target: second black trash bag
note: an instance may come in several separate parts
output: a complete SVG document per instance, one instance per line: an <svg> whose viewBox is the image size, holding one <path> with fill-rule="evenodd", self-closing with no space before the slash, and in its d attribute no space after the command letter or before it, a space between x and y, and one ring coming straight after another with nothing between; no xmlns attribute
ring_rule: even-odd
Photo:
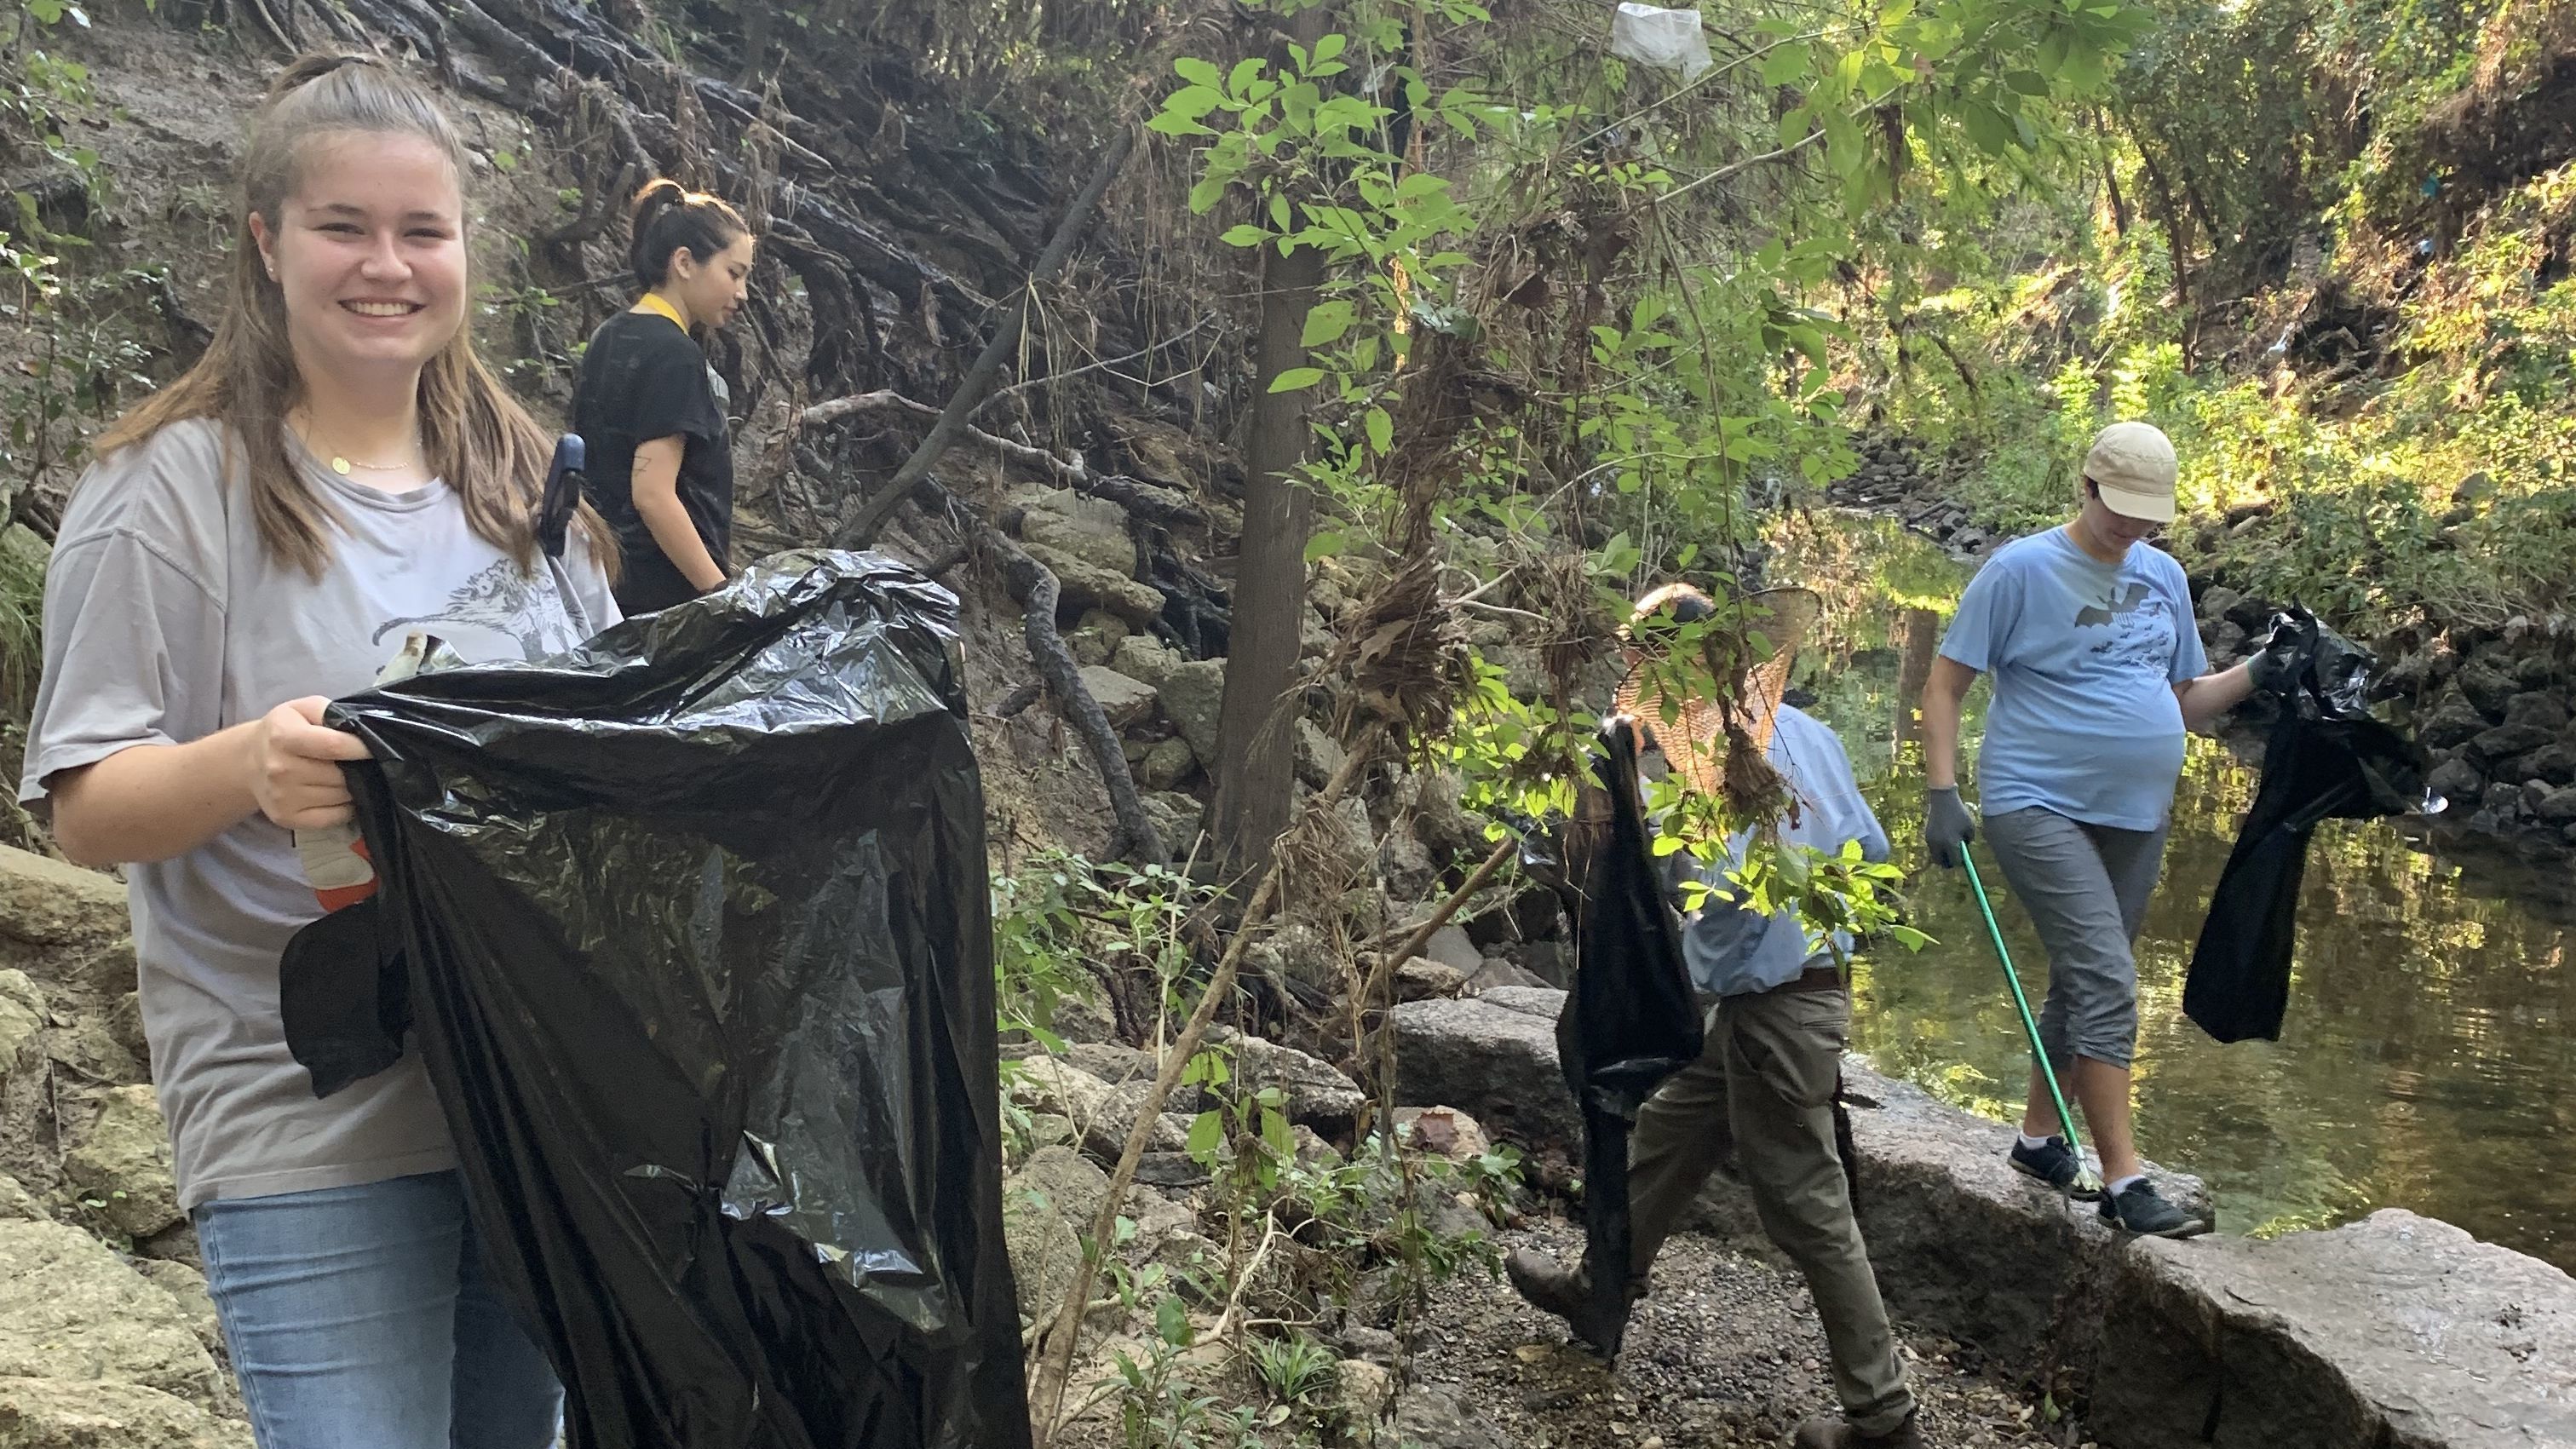
<svg viewBox="0 0 2576 1449"><path fill-rule="evenodd" d="M2293 682L2268 738L2258 790L2216 887L2186 977L2183 1004L2186 1015L2217 1041L2278 1040L2286 1011L2295 945L2297 906L2311 835L2327 818L2368 819L2420 810L2426 804L2426 760L2416 744L2366 712L2371 656L2300 610L2280 616L2265 647L2289 663Z"/></svg>
<svg viewBox="0 0 2576 1449"><path fill-rule="evenodd" d="M329 716L369 742L377 763L353 772L390 946L406 952L410 1020L458 1145L472 1210L499 1277L565 1381L568 1440L577 1449L1002 1449L1028 1443L1018 1316L1002 1229L993 984L982 801L957 668L954 597L902 564L875 555L812 553L770 559L718 594L612 628L572 654L534 663L450 668L337 703Z"/></svg>
<svg viewBox="0 0 2576 1449"><path fill-rule="evenodd" d="M1562 1067L1582 1112L1585 1135L1586 1280L1592 1303L1581 1330L1605 1356L1617 1356L1629 1309L1631 1230L1627 1188L1629 1135L1639 1108L1665 1078L1699 1058L1703 1044L1702 1019L1682 956L1675 921L1666 906L1639 795L1637 743L1632 721L1614 719L1603 731L1604 752L1594 761L1608 799L1607 827L1582 870L1575 979L1556 1028Z"/></svg>

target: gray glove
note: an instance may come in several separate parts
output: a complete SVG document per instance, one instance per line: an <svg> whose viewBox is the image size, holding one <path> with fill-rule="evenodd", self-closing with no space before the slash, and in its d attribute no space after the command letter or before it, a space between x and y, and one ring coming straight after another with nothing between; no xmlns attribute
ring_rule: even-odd
<svg viewBox="0 0 2576 1449"><path fill-rule="evenodd" d="M2296 649L2281 649L2268 646L2248 659L2248 679L2256 693L2286 694L2297 684Z"/></svg>
<svg viewBox="0 0 2576 1449"><path fill-rule="evenodd" d="M1961 799L1958 787L1928 789L1926 799L1925 841L1933 861L1945 869L1956 869L1963 858L1967 844L1976 836L1976 822Z"/></svg>

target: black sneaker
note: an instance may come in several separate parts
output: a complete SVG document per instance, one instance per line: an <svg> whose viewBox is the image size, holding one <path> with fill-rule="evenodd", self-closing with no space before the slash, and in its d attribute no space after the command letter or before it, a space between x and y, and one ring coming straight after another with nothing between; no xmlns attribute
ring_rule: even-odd
<svg viewBox="0 0 2576 1449"><path fill-rule="evenodd" d="M2024 1146L2017 1137L2007 1159L2016 1171L2040 1181L2078 1201L2098 1201L2103 1195L2098 1187L2085 1183L2082 1159L2063 1137L2050 1136L2037 1148Z"/></svg>
<svg viewBox="0 0 2576 1449"><path fill-rule="evenodd" d="M2169 1238L2185 1238L2209 1232L2209 1224L2162 1199L2150 1182L2140 1180L2114 1196L2105 1196L2099 1207L2101 1217L2117 1229L2139 1235Z"/></svg>

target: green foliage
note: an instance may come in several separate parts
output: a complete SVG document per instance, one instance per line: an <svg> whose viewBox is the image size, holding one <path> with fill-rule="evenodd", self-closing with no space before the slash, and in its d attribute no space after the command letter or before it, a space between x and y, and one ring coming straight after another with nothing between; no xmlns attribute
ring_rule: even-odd
<svg viewBox="0 0 2576 1449"><path fill-rule="evenodd" d="M1339 1359L1330 1348L1305 1334L1293 1333L1274 1339L1254 1339L1248 1346L1246 1356L1261 1387L1274 1403L1283 1407L1314 1407L1334 1384Z"/></svg>

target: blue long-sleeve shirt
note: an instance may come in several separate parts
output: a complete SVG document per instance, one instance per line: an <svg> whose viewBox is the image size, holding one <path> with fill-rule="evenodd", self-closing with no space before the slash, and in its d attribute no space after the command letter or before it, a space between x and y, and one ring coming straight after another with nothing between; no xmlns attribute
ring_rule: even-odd
<svg viewBox="0 0 2576 1449"><path fill-rule="evenodd" d="M1792 981L1816 958L1852 949L1848 934L1837 932L1831 942L1808 931L1793 906L1766 917L1713 896L1685 922L1683 955L1698 990L1726 997L1768 991ZM1845 750L1832 730L1797 708L1781 705L1767 757L1800 802L1795 821L1781 827L1783 846L1807 846L1834 855L1848 842L1858 840L1867 861L1884 862L1891 852L1886 832L1861 794ZM1740 868L1750 840L1750 831L1736 834L1702 879L1723 890L1727 871Z"/></svg>

